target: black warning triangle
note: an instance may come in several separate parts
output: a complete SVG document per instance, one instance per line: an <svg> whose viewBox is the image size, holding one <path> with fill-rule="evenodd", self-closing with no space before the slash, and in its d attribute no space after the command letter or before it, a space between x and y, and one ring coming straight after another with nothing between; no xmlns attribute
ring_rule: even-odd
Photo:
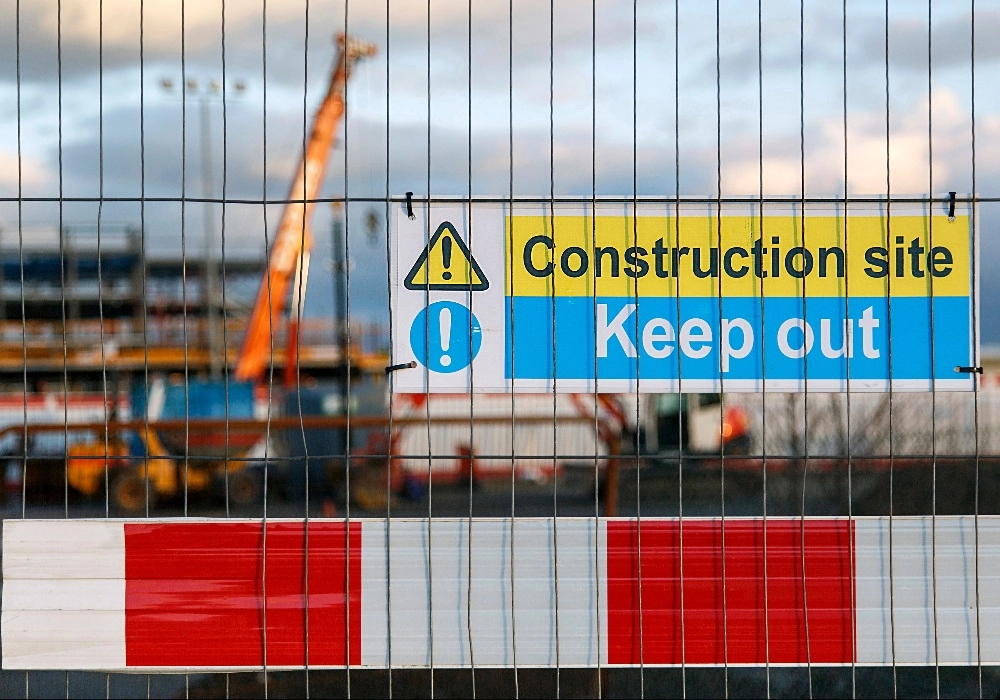
<svg viewBox="0 0 1000 700"><path fill-rule="evenodd" d="M404 288L416 291L424 290L447 291L483 291L489 288L489 282L452 223L444 221L439 226L410 270L404 281Z"/></svg>

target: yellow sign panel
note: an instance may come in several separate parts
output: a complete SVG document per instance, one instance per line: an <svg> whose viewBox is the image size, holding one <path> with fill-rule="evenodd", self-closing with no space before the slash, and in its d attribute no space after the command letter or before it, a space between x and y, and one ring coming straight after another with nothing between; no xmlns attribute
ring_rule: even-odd
<svg viewBox="0 0 1000 700"><path fill-rule="evenodd" d="M558 216L528 215L507 218L507 292L508 296L643 297L747 297L968 296L970 282L971 258L968 216L960 216L951 221L944 214L932 216L907 215L881 216L770 216L732 215L683 216L678 219L659 216Z"/></svg>
<svg viewBox="0 0 1000 700"><path fill-rule="evenodd" d="M448 291L484 291L490 286L486 277L452 223L445 221L438 228L404 280L405 288L416 291L425 290Z"/></svg>

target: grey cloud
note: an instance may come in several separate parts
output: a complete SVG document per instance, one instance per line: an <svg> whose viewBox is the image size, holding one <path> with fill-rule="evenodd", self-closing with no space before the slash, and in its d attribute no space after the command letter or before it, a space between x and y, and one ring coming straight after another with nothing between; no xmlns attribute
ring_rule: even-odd
<svg viewBox="0 0 1000 700"><path fill-rule="evenodd" d="M179 110L174 105L154 104L146 106L143 125L138 106L120 107L104 111L103 120L104 191L106 196L138 197L144 171L147 196L176 196L180 194L182 183L182 127ZM101 155L98 120L96 116L80 126L87 136L67 141L62 150L63 173L66 177L65 196L94 197L98 192ZM250 145L261 143L259 120L238 119L239 129L231 128L227 158L227 185L231 192L244 196L261 191L261 150ZM185 184L189 195L201 192L200 136L197 105L190 105L187 120L187 175ZM213 189L217 195L221 188L222 138L217 123L213 146L215 170ZM57 167L57 150L50 151L51 167ZM212 121L219 122L217 107ZM143 141L145 146L144 160L141 148Z"/></svg>
<svg viewBox="0 0 1000 700"><path fill-rule="evenodd" d="M932 38L933 65L935 69L969 65L971 49L971 15L967 12L934 20ZM889 35L889 60L891 66L912 71L927 71L928 46L927 21L908 20L890 20ZM1000 31L1000 10L981 10L976 11L976 60L982 62L993 61L1000 57L1000 44L994 39ZM885 48L884 25L873 24L863 33L855 37L853 51L860 62L882 63L885 59Z"/></svg>
<svg viewBox="0 0 1000 700"><path fill-rule="evenodd" d="M268 7L265 38L262 12L244 6L229 10L225 26L225 60L229 71L259 75L267 48L268 81L295 87L303 83L303 70L308 70L310 80L326 76L333 53L331 34L344 26L344 4L312 3L307 19L301 7L281 3ZM42 1L19 4L21 81L51 84L61 75L66 82L97 73L101 61L105 70L137 66L141 57L138 8L128 15L106 11L104 25L116 28L105 32L103 56L99 55L96 19L80 17L72 2L64 5L63 26L90 21L90 30L64 31L58 47L54 3ZM351 33L378 43L391 52L394 61L425 62L428 46L426 4L408 2L391 6L388 28L383 4L353 2L348 5L347 19ZM472 39L473 57L486 80L501 71L506 75L509 22L507 3L478 3L473 9ZM547 66L550 38L549 5L541 3L516 1L513 14L514 64L524 69ZM435 2L430 4L432 60L452 66L464 65L469 47L467 2ZM147 2L142 51L146 64L173 64L178 70L182 57L179 7L172 3ZM190 70L219 69L222 61L223 30L220 9L195 13L189 7L184 36L183 59ZM566 57L591 52L591 12L578 13L575 6L561 4L555 7L554 51ZM608 0L597 3L598 52L612 51L633 41L631 8ZM6 22L0 30L0 82L14 82L17 59L15 22ZM636 31L640 40L656 35L657 16L646 12ZM173 22L156 24L165 15ZM385 46L387 31L392 46ZM61 51L61 69L56 62Z"/></svg>

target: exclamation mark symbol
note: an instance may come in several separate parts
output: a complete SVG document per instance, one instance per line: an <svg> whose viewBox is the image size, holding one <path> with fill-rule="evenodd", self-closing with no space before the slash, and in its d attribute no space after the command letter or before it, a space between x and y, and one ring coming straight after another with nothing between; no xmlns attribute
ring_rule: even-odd
<svg viewBox="0 0 1000 700"><path fill-rule="evenodd" d="M441 366L448 367L451 363L451 359L449 355L452 316L450 308L446 306L440 310L439 322L441 346L442 353L440 359ZM449 245L445 250L450 252L450 239L445 239ZM450 274L446 272L445 275Z"/></svg>
<svg viewBox="0 0 1000 700"><path fill-rule="evenodd" d="M442 250L443 262L445 270L442 275L444 280L449 280L453 277L450 271L453 240L449 237L444 237L442 240Z"/></svg>

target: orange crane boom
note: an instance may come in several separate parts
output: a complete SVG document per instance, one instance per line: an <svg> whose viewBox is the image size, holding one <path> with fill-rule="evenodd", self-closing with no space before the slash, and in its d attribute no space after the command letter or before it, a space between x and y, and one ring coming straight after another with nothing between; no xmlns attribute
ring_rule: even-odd
<svg viewBox="0 0 1000 700"><path fill-rule="evenodd" d="M267 270L257 294L241 349L236 361L235 378L241 381L260 381L270 361L272 336L285 309L291 286L297 271L304 276L308 268L308 258L313 242L309 224L316 197L320 190L339 123L343 115L346 84L354 64L360 59L374 55L375 45L351 39L342 33L336 38L340 48L326 95L315 116L304 154L294 178L270 253Z"/></svg>

